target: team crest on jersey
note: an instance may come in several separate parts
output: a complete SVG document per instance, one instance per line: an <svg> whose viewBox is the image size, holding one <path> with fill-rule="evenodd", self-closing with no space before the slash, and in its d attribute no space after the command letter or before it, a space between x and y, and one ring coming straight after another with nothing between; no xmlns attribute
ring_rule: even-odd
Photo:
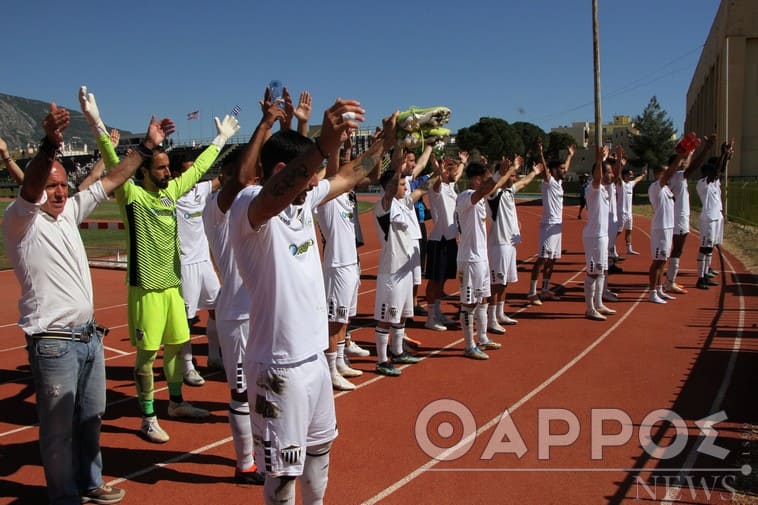
<svg viewBox="0 0 758 505"><path fill-rule="evenodd" d="M393 306L391 308L390 306L389 312L392 319L396 319L398 315L398 308Z"/></svg>
<svg viewBox="0 0 758 505"><path fill-rule="evenodd" d="M303 254L307 252L314 244L313 239L309 239L301 245L291 244L290 243L289 250L292 256L298 256Z"/></svg>
<svg viewBox="0 0 758 505"><path fill-rule="evenodd" d="M302 447L298 446L290 446L280 450L281 457L284 462L291 465L299 464L302 456Z"/></svg>
<svg viewBox="0 0 758 505"><path fill-rule="evenodd" d="M143 330L139 329L136 329L135 332L136 339L140 341L143 339L144 335L144 334Z"/></svg>
<svg viewBox="0 0 758 505"><path fill-rule="evenodd" d="M164 196L160 198L161 203L166 207L171 207L172 203L172 202L169 198Z"/></svg>

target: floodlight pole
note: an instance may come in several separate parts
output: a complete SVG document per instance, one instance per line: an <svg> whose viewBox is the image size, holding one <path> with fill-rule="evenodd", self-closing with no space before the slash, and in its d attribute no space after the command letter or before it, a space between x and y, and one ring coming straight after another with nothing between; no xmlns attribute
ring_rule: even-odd
<svg viewBox="0 0 758 505"><path fill-rule="evenodd" d="M598 0L592 0L593 24L593 52L594 74L594 91L595 113L595 143L597 147L602 147L602 119L601 96L600 71L600 48L599 33L598 10Z"/></svg>

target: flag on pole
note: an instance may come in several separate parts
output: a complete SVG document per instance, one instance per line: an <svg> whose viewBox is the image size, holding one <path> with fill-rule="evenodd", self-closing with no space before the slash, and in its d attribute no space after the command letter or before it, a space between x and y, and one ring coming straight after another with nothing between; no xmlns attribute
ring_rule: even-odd
<svg viewBox="0 0 758 505"><path fill-rule="evenodd" d="M198 110L188 113L187 114L187 120L191 120L199 118L199 110Z"/></svg>
<svg viewBox="0 0 758 505"><path fill-rule="evenodd" d="M240 106L236 105L235 105L232 110L232 115L236 117L238 116L241 111L241 110Z"/></svg>

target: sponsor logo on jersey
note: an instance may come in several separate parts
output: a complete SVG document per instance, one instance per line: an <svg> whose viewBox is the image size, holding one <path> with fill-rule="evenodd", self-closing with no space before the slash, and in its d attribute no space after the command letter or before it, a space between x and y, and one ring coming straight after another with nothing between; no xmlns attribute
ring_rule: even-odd
<svg viewBox="0 0 758 505"><path fill-rule="evenodd" d="M303 254L307 252L314 244L313 239L310 239L300 245L292 244L289 246L289 250L292 256L298 256Z"/></svg>

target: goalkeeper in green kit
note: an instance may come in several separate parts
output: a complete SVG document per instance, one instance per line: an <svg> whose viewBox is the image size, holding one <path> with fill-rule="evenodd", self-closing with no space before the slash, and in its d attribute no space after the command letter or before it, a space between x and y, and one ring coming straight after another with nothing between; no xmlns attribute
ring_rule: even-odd
<svg viewBox="0 0 758 505"><path fill-rule="evenodd" d="M149 151L143 143L138 147L145 160L134 176L138 181L129 181L115 191L115 195L127 232L128 261L127 266L128 301L128 320L130 340L137 350L134 374L138 400L142 415L140 434L150 442L163 443L169 440L169 435L159 426L154 408L154 390L153 367L159 348L163 344L163 366L168 385L170 399L168 409L168 417L202 418L209 415L208 411L193 406L182 398L183 368L177 357L184 343L189 340L189 331L181 288L179 250L175 209L176 201L196 184L213 163L227 140L240 129L236 118L226 115L222 121L214 117L218 135L185 173L174 179L170 179L169 156L160 146ZM107 168L116 165L119 161L100 116L94 97L83 86L80 91L80 101L84 115L92 128Z"/></svg>

